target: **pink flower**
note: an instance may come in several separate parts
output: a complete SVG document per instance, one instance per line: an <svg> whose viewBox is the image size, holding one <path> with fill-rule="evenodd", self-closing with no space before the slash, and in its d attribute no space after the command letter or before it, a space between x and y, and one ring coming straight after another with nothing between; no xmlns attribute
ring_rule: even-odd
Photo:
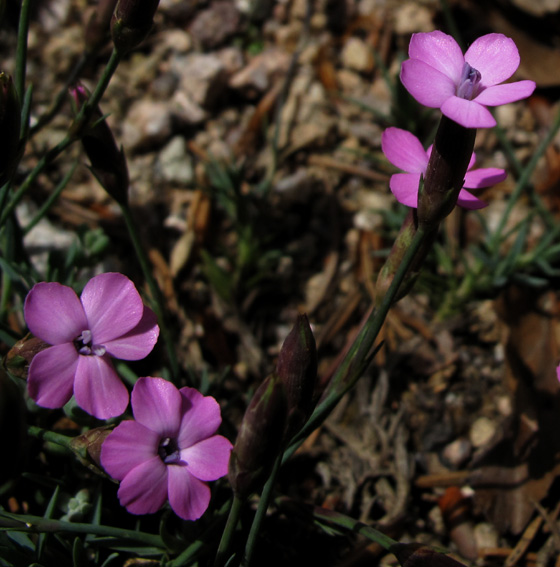
<svg viewBox="0 0 560 567"><path fill-rule="evenodd" d="M146 377L138 380L132 392L131 403L135 421L129 420L119 424L104 442L101 451L101 461L104 468L112 477L121 481L118 496L121 503L130 513L137 514L153 513L160 509L167 499L176 514L186 520L195 520L202 516L210 502L210 490L206 482L218 479L226 474L232 445L226 438L215 434L221 422L220 407L214 398L204 396L192 388L184 387L179 390L171 383L161 378Z"/></svg>
<svg viewBox="0 0 560 567"><path fill-rule="evenodd" d="M433 32L413 34L409 46L410 59L403 62L401 72L401 80L405 87L416 100L427 107L440 108L444 115L466 128L483 128L496 126L496 121L485 106L496 106L520 100L531 95L536 86L533 81L525 80L507 84L499 84L512 76L519 66L520 57L514 41L502 34L492 33L476 39L464 55L456 41L450 36L440 31Z"/></svg>
<svg viewBox="0 0 560 567"><path fill-rule="evenodd" d="M424 150L419 140L410 132L391 126L382 133L382 149L386 157L392 164L406 172L392 175L390 181L390 188L398 201L407 206L415 208L418 206L418 194L421 175L425 176L432 147ZM496 168L482 168L475 171L467 171L464 182L464 187L471 189L477 189L491 186L504 180L507 175L504 170ZM486 203L462 188L459 194L457 204L468 209L479 209L485 207ZM475 162L475 154L473 153L468 166L468 170L472 168Z"/></svg>
<svg viewBox="0 0 560 567"><path fill-rule="evenodd" d="M29 367L28 392L40 407L61 408L74 394L77 403L82 409L100 419L105 419L122 414L128 405L128 391L115 372L110 357L128 360L138 360L147 356L152 350L158 338L159 330L154 313L144 305L133 283L124 275L117 273L104 273L92 278L85 286L80 299L71 288L57 283L37 283L25 297L24 316L31 333L52 346L35 355Z"/></svg>

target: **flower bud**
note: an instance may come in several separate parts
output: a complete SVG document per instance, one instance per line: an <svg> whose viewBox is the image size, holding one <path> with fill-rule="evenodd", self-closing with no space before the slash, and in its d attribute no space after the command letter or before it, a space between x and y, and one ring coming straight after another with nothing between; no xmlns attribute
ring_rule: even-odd
<svg viewBox="0 0 560 567"><path fill-rule="evenodd" d="M400 543L395 543L388 550L394 554L402 567L465 567L464 565L447 555L420 543L412 543L408 544Z"/></svg>
<svg viewBox="0 0 560 567"><path fill-rule="evenodd" d="M117 50L124 53L132 49L142 42L149 32L153 24L153 18L159 4L159 0L119 0L115 9L111 22L111 32L114 45Z"/></svg>
<svg viewBox="0 0 560 567"><path fill-rule="evenodd" d="M96 108L91 117L89 129L86 127L85 132L80 138L85 151L91 163L90 170L108 194L121 204L127 204L129 179L126 159L122 148L118 148L113 135L99 108ZM77 111L89 99L89 94L85 87L79 85L71 91L77 106Z"/></svg>
<svg viewBox="0 0 560 567"><path fill-rule="evenodd" d="M306 314L298 315L296 323L284 342L279 354L276 371L285 388L288 407L287 430L286 435L289 440L304 424L312 413L314 406L314 392L317 376L317 353L315 340Z"/></svg>
<svg viewBox="0 0 560 567"><path fill-rule="evenodd" d="M110 32L110 22L116 6L117 0L100 0L88 21L85 31L85 52L92 53L98 51L109 38Z"/></svg>
<svg viewBox="0 0 560 567"><path fill-rule="evenodd" d="M436 135L426 172L423 186L418 198L418 226L427 230L434 230L439 224L455 207L459 193L463 186L465 176L473 151L476 134L476 129L462 126L445 116L442 116Z"/></svg>
<svg viewBox="0 0 560 567"><path fill-rule="evenodd" d="M25 448L27 433L25 419L25 406L22 394L16 384L0 368L0 453L3 457L0 469L0 485L15 478L19 473L24 462L26 453Z"/></svg>
<svg viewBox="0 0 560 567"><path fill-rule="evenodd" d="M0 71L0 130L1 134L0 139L0 187L4 185L11 177L17 166L23 146L20 143L21 113L21 109L17 92L11 77Z"/></svg>
<svg viewBox="0 0 560 567"><path fill-rule="evenodd" d="M51 345L29 334L17 342L10 350L5 357L4 364L9 373L14 376L19 378L26 379L27 377L29 365L34 356L39 352L51 346Z"/></svg>
<svg viewBox="0 0 560 567"><path fill-rule="evenodd" d="M112 427L107 426L103 426L89 430L82 434L73 438L70 442L70 447L74 452L82 463L91 470L101 475L106 476L106 474L103 470L100 457L101 453L101 448L103 443L112 430Z"/></svg>
<svg viewBox="0 0 560 567"><path fill-rule="evenodd" d="M286 424L287 408L286 394L283 383L277 375L273 374L266 378L256 391L244 415L235 444L230 457L228 477L231 485L236 495L243 499L260 489L270 474L275 460L281 449Z"/></svg>

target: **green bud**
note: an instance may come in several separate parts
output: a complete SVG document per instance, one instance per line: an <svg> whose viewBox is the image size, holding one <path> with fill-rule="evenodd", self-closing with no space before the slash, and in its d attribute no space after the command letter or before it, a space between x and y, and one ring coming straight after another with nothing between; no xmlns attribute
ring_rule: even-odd
<svg viewBox="0 0 560 567"><path fill-rule="evenodd" d="M99 0L97 7L93 12L87 23L85 31L85 49L87 53L94 53L100 49L108 40L110 35L110 23L118 0Z"/></svg>
<svg viewBox="0 0 560 567"><path fill-rule="evenodd" d="M117 50L124 53L132 49L142 42L148 34L152 27L153 23L153 18L159 4L159 0L119 0L115 9L111 22L111 33L114 45Z"/></svg>
<svg viewBox="0 0 560 567"><path fill-rule="evenodd" d="M18 96L14 85L11 76L0 71L0 130L1 134L0 139L0 187L4 185L12 176L16 168L20 158L23 147L20 143L21 113L21 109Z"/></svg>
<svg viewBox="0 0 560 567"><path fill-rule="evenodd" d="M279 354L276 371L285 388L288 406L287 440L293 436L305 423L314 409L314 393L317 377L317 352L315 340L307 316L303 314L298 316L296 323L284 342Z"/></svg>
<svg viewBox="0 0 560 567"><path fill-rule="evenodd" d="M93 113L89 122L90 126L85 128L85 132L80 138L85 151L91 163L90 170L108 194L121 204L126 204L128 199L128 192L129 178L127 164L123 149L118 147L111 130L98 107ZM89 93L83 86L79 85L71 91L78 111L89 98Z"/></svg>
<svg viewBox="0 0 560 567"><path fill-rule="evenodd" d="M275 460L281 449L285 431L287 411L287 404L284 386L277 375L273 374L266 378L256 391L244 415L235 444L230 457L228 477L234 492L242 499L259 490L269 476Z"/></svg>

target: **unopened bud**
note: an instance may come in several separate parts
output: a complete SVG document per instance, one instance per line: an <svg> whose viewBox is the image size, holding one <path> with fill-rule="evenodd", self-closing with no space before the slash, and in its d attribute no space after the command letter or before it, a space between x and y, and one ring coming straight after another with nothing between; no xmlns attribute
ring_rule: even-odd
<svg viewBox="0 0 560 567"><path fill-rule="evenodd" d="M106 476L101 465L101 461L100 457L102 444L107 437L112 431L112 427L106 426L96 428L92 429L74 438L70 441L70 446L81 462L91 470L101 475Z"/></svg>
<svg viewBox="0 0 560 567"><path fill-rule="evenodd" d="M111 130L98 107L92 114L89 124L81 138L82 145L91 163L90 170L108 194L121 204L127 204L129 179L126 160L123 149L118 147ZM89 92L80 84L71 91L77 106L77 111L89 99Z"/></svg>
<svg viewBox="0 0 560 567"><path fill-rule="evenodd" d="M111 34L116 50L124 53L132 49L142 42L148 34L152 27L153 23L153 19L160 0L119 0L115 9L111 22Z"/></svg>
<svg viewBox="0 0 560 567"><path fill-rule="evenodd" d="M279 354L276 371L285 388L288 406L287 439L293 436L304 424L312 413L314 405L314 392L317 376L317 353L315 340L306 314L298 315L296 323L284 342Z"/></svg>
<svg viewBox="0 0 560 567"><path fill-rule="evenodd" d="M466 566L447 555L420 543L412 543L408 544L400 543L395 543L388 550L394 554L402 567L464 567Z"/></svg>
<svg viewBox="0 0 560 567"><path fill-rule="evenodd" d="M99 50L108 40L110 36L110 22L116 6L117 0L99 0L98 5L91 15L86 26L85 33L85 51L88 53L93 53Z"/></svg>
<svg viewBox="0 0 560 567"><path fill-rule="evenodd" d="M435 230L439 224L456 206L459 193L463 186L465 176L473 151L476 134L476 128L467 128L442 115L430 156L422 189L419 194L418 201L418 227L428 230Z"/></svg>
<svg viewBox="0 0 560 567"><path fill-rule="evenodd" d="M14 376L23 379L27 379L29 365L36 354L41 351L52 346L40 339L28 334L24 338L19 340L10 350L7 354L4 361L5 366L9 373Z"/></svg>
<svg viewBox="0 0 560 567"><path fill-rule="evenodd" d="M242 499L259 490L270 474L275 460L281 449L285 430L287 411L287 404L284 386L277 375L272 374L262 383L255 393L244 415L235 444L230 457L228 476L231 485L235 493Z"/></svg>
<svg viewBox="0 0 560 567"><path fill-rule="evenodd" d="M20 143L21 113L21 109L17 92L10 75L0 72L0 182L0 187L4 185L12 176L17 166L23 146Z"/></svg>

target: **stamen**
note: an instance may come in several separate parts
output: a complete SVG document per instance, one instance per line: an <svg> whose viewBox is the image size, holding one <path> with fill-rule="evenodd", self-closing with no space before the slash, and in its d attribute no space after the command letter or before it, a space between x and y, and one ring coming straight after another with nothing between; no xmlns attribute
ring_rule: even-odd
<svg viewBox="0 0 560 567"><path fill-rule="evenodd" d="M175 465L186 465L186 463L181 460L180 451L178 447L176 439L170 438L164 438L160 443L158 449L158 455L163 462L168 465L174 464Z"/></svg>
<svg viewBox="0 0 560 567"><path fill-rule="evenodd" d="M463 68L461 79L457 89L457 96L467 100L471 100L477 96L479 92L479 84L481 80L481 73L476 69L472 67L465 61Z"/></svg>

